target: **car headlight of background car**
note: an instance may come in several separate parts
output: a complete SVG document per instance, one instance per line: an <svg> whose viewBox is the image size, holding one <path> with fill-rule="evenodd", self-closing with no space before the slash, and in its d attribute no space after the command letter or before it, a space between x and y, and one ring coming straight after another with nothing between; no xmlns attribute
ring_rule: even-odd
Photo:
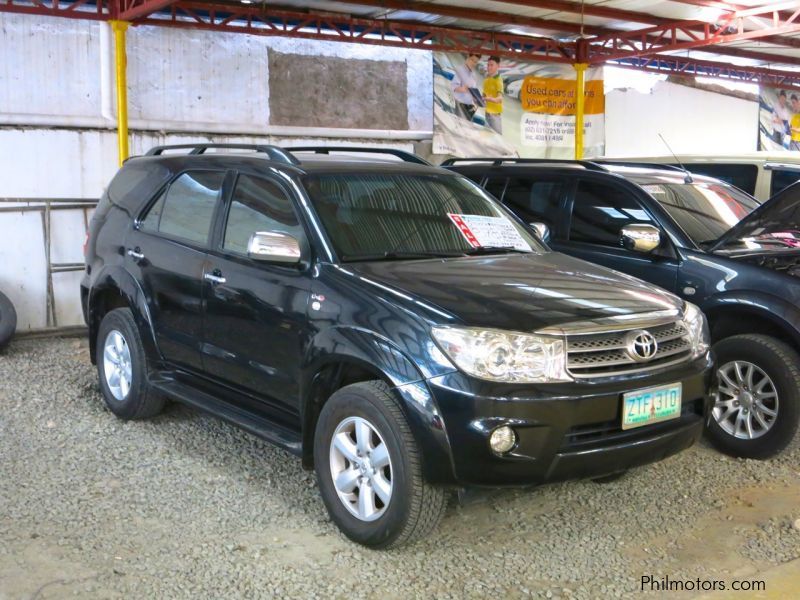
<svg viewBox="0 0 800 600"><path fill-rule="evenodd" d="M697 358L707 353L710 346L710 335L706 317L696 305L688 302L685 303L683 324L687 331L693 350L692 357Z"/></svg>
<svg viewBox="0 0 800 600"><path fill-rule="evenodd" d="M529 383L541 383L573 380L566 372L566 353L565 344L562 339L498 330L454 327L435 327L432 331L434 339L446 355L462 370L468 374L481 379L500 382Z"/></svg>

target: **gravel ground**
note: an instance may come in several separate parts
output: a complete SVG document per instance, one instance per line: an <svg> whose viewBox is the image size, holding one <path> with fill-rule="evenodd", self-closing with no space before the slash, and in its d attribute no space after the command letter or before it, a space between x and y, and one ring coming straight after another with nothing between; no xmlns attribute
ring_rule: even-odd
<svg viewBox="0 0 800 600"><path fill-rule="evenodd" d="M610 484L573 482L524 491L504 491L464 508L452 503L438 532L419 544L388 553L370 551L349 543L328 520L312 474L302 471L299 460L226 424L175 404L153 421L124 423L105 410L96 386L96 374L88 360L85 340L17 340L0 359L0 598L122 597L155 598L289 597L460 598L500 593L512 598L525 596L580 598L640 595L640 577L645 574L676 579L751 577L772 566L800 557L800 532L793 523L800 518L800 443L769 463L727 459L704 444Z"/></svg>

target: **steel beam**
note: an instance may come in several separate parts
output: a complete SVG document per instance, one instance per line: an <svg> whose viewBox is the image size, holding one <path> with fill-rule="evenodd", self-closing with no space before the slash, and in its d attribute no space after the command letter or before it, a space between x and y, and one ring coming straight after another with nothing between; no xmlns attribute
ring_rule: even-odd
<svg viewBox="0 0 800 600"><path fill-rule="evenodd" d="M660 26L626 32L618 32L590 40L590 62L594 64L615 60L658 54L671 51L696 49L723 43L752 39L757 39L778 34L800 32L800 1L792 1L746 9L721 17L719 24L713 26L707 23L682 21ZM769 24L757 23L757 29L747 30L745 24L752 25L754 16L769 16ZM793 10L787 18L780 13L788 8Z"/></svg>
<svg viewBox="0 0 800 600"><path fill-rule="evenodd" d="M133 21L164 9L179 0L120 0L120 10L118 18L125 21Z"/></svg>

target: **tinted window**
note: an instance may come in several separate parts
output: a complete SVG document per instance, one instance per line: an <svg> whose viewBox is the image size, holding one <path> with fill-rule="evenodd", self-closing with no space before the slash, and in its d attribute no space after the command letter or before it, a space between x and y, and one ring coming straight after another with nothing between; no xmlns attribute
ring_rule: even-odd
<svg viewBox="0 0 800 600"><path fill-rule="evenodd" d="M758 206L758 202L734 187L718 184L706 184L698 183L692 184L662 183L641 186L653 196L695 243L714 241Z"/></svg>
<svg viewBox="0 0 800 600"><path fill-rule="evenodd" d="M516 214L527 223L535 222L544 222L552 228L557 219L560 200L563 187L563 182L557 179L553 180L539 180L533 181L528 178L510 178L502 201Z"/></svg>
<svg viewBox="0 0 800 600"><path fill-rule="evenodd" d="M684 166L691 172L716 178L735 186L751 195L755 193L756 182L758 173L758 167L754 165L742 164L714 164L688 163ZM681 166L676 164L672 166Z"/></svg>
<svg viewBox="0 0 800 600"><path fill-rule="evenodd" d="M302 230L292 206L291 200L277 184L265 179L243 175L238 178L228 215L223 244L225 250L246 254L249 240L254 232L278 232L291 234L299 240L302 235Z"/></svg>
<svg viewBox="0 0 800 600"><path fill-rule="evenodd" d="M141 224L142 229L161 233L190 241L203 244L207 242L214 209L218 200L225 175L225 172L191 172L185 173L175 180L150 209Z"/></svg>
<svg viewBox="0 0 800 600"><path fill-rule="evenodd" d="M508 179L505 177L494 177L489 179L488 179L484 187L491 195L498 199L502 199L505 191Z"/></svg>
<svg viewBox="0 0 800 600"><path fill-rule="evenodd" d="M770 196L774 195L786 187L800 180L800 170L776 169L771 170L772 176L770 190Z"/></svg>
<svg viewBox="0 0 800 600"><path fill-rule="evenodd" d="M619 237L621 228L632 223L649 223L653 221L633 196L629 193L615 186L588 181L581 181L578 186L574 202L569 236L569 240L612 246L619 246Z"/></svg>
<svg viewBox="0 0 800 600"><path fill-rule="evenodd" d="M315 209L341 260L396 260L412 253L422 256L435 254L459 255L478 246L507 247L527 251L545 250L525 228L518 224L477 186L461 176L433 175L348 173L307 177L305 183Z"/></svg>

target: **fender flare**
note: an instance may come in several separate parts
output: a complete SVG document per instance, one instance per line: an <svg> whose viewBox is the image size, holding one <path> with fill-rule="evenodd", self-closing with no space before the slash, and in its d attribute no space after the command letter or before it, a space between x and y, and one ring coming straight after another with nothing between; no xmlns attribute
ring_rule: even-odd
<svg viewBox="0 0 800 600"><path fill-rule="evenodd" d="M712 296L702 303L701 308L711 321L716 317L722 316L729 312L746 312L770 322L785 331L790 338L800 347L800 309L784 299L772 294L755 291L734 290Z"/></svg>
<svg viewBox="0 0 800 600"><path fill-rule="evenodd" d="M300 397L304 464L308 468L313 460L314 425L321 405L328 398L320 398L318 392L337 382L325 381L326 377L336 377L337 368L352 366L361 368L389 384L420 448L425 476L430 482L444 483L454 481L454 468L451 448L441 413L420 369L394 342L370 331L353 327L330 327L317 334L310 342L303 365Z"/></svg>
<svg viewBox="0 0 800 600"><path fill-rule="evenodd" d="M110 291L116 290L125 304L131 309L135 321L138 327L144 350L149 359L156 362L160 361L162 357L157 344L154 326L147 299L140 285L131 274L121 267L108 267L99 273L95 279L88 297L87 323L89 328L90 356L93 364L96 360L96 339L101 319L99 313L98 298Z"/></svg>

